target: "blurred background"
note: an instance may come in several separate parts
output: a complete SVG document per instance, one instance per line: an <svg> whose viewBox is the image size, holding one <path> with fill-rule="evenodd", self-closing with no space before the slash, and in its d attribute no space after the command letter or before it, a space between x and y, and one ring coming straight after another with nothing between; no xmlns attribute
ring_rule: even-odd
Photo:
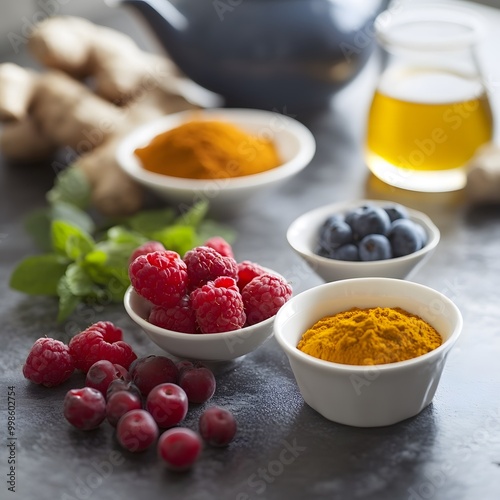
<svg viewBox="0 0 500 500"><path fill-rule="evenodd" d="M112 0L108 1L102 0L0 0L0 56L3 61L11 59L13 54L22 49L21 37L23 37L34 23L45 17L55 15L73 15L82 16L93 21L107 21L103 24L114 25L113 19L118 13L107 4L113 4ZM500 0L473 0L473 2L500 8Z"/></svg>

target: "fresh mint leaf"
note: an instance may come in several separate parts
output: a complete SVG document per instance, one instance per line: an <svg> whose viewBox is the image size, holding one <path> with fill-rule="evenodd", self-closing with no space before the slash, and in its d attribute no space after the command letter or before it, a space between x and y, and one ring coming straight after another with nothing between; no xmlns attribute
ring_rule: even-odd
<svg viewBox="0 0 500 500"><path fill-rule="evenodd" d="M94 249L94 242L91 236L79 228L64 221L57 220L52 222L52 244L55 251L59 253L68 256L71 260L76 260L81 258Z"/></svg>
<svg viewBox="0 0 500 500"><path fill-rule="evenodd" d="M73 296L84 297L93 295L97 293L96 287L90 276L81 265L75 263L68 265L65 275L65 284Z"/></svg>
<svg viewBox="0 0 500 500"><path fill-rule="evenodd" d="M63 202L73 205L81 209L88 207L90 201L91 191L90 183L82 170L74 166L70 166L58 174L55 180L54 186L47 194L48 201L52 204Z"/></svg>
<svg viewBox="0 0 500 500"><path fill-rule="evenodd" d="M146 242L148 239L141 234L135 231L127 229L123 226L114 226L107 231L107 235L108 239L116 243L121 244L133 245L135 248Z"/></svg>
<svg viewBox="0 0 500 500"><path fill-rule="evenodd" d="M123 298L123 293L130 284L128 273L128 263L131 253L136 247L130 244L120 244L107 240L97 244L95 250L87 255L83 261L82 266L94 282L104 286L110 291L112 296Z"/></svg>
<svg viewBox="0 0 500 500"><path fill-rule="evenodd" d="M187 226L191 226L196 228L206 216L208 211L209 205L208 201L204 200L196 203L178 216L173 225Z"/></svg>
<svg viewBox="0 0 500 500"><path fill-rule="evenodd" d="M27 232L32 237L34 242L39 249L45 252L50 252L52 248L51 231L52 213L50 208L44 208L35 211L29 214L24 221L24 225Z"/></svg>
<svg viewBox="0 0 500 500"><path fill-rule="evenodd" d="M140 212L128 218L125 222L131 229L148 237L152 233L162 229L172 224L175 219L175 213L173 209L169 208L161 208L163 209L145 210Z"/></svg>
<svg viewBox="0 0 500 500"><path fill-rule="evenodd" d="M92 234L95 230L95 225L91 217L84 211L72 204L63 201L59 201L52 204L51 216L52 220L61 220L78 227L88 234Z"/></svg>
<svg viewBox="0 0 500 500"><path fill-rule="evenodd" d="M168 249L177 252L181 257L189 250L196 246L197 246L197 236L195 228L188 226L174 225L157 232L153 234L153 239L160 242Z"/></svg>
<svg viewBox="0 0 500 500"><path fill-rule="evenodd" d="M20 262L11 275L9 284L11 288L30 295L49 295L54 296L58 295L58 282L65 273L69 263L67 259L59 255L53 254L46 254L29 257Z"/></svg>
<svg viewBox="0 0 500 500"><path fill-rule="evenodd" d="M62 322L68 318L75 309L80 301L80 297L72 293L71 288L68 281L68 277L65 275L60 278L57 288L57 293L59 297L59 307L57 321Z"/></svg>

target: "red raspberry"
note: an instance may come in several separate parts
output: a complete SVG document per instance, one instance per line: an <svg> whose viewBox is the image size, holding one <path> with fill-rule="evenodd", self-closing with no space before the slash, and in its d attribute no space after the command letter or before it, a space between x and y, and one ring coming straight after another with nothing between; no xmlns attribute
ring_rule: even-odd
<svg viewBox="0 0 500 500"><path fill-rule="evenodd" d="M258 323L275 315L284 303L288 301L292 295L292 288L285 280L280 277L270 274L264 274L254 278L252 281L245 286L242 292L242 296L247 316L247 324L252 325Z"/></svg>
<svg viewBox="0 0 500 500"><path fill-rule="evenodd" d="M221 255L225 257L229 257L234 258L234 254L231 245L225 240L219 236L214 236L206 241L203 245L215 250Z"/></svg>
<svg viewBox="0 0 500 500"><path fill-rule="evenodd" d="M165 308L158 306L153 306L150 313L148 320L151 323L162 328L183 333L196 333L197 329L196 317L191 305L189 296L185 296L178 305L169 308Z"/></svg>
<svg viewBox="0 0 500 500"><path fill-rule="evenodd" d="M129 274L132 285L139 295L140 295L156 305L168 308L177 305L186 293L188 282L188 275L186 265L175 251L164 250L151 253L137 257L132 263L129 268Z"/></svg>
<svg viewBox="0 0 500 500"><path fill-rule="evenodd" d="M266 273L267 272L263 267L256 263L252 262L248 260L238 263L238 282L237 282L240 292L253 278Z"/></svg>
<svg viewBox="0 0 500 500"><path fill-rule="evenodd" d="M203 286L210 281L212 281L221 276L225 276L237 279L238 270L236 261L231 257L224 257L212 248L204 246L199 246L187 252L184 256L184 261L187 266L187 270L189 278L189 284L192 289Z"/></svg>
<svg viewBox="0 0 500 500"><path fill-rule="evenodd" d="M198 324L202 333L215 333L236 330L244 326L246 319L242 298L234 278L228 277L220 277L210 282L200 288L194 290L191 294L191 300L192 306L195 312Z"/></svg>
<svg viewBox="0 0 500 500"><path fill-rule="evenodd" d="M102 360L107 360L114 364L118 364L127 369L130 365L137 357L130 346L122 340L122 330L109 322L102 321L92 325L72 338L69 344L69 350L75 361L75 367L86 373L95 362Z"/></svg>
<svg viewBox="0 0 500 500"><path fill-rule="evenodd" d="M155 241L148 241L137 248L133 251L129 259L129 264L131 264L138 256L143 255L147 255L148 253L152 253L158 251L165 251L165 247L162 243Z"/></svg>
<svg viewBox="0 0 500 500"><path fill-rule="evenodd" d="M23 374L25 378L37 384L41 384L47 387L57 386L68 379L74 371L75 364L68 347L60 341L49 338L40 338L35 342L30 351L23 367Z"/></svg>

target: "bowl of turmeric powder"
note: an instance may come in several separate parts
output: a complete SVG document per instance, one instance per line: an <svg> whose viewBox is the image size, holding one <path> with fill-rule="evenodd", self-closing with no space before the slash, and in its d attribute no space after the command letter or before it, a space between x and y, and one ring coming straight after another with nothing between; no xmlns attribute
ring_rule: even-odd
<svg viewBox="0 0 500 500"><path fill-rule="evenodd" d="M391 425L416 415L431 403L437 388L450 350L459 338L463 321L459 309L448 297L427 286L399 279L370 277L350 279L320 285L294 296L279 310L274 323L274 337L287 355L300 392L306 403L326 418L337 423L361 427L371 427Z"/></svg>
<svg viewBox="0 0 500 500"><path fill-rule="evenodd" d="M171 114L140 126L123 138L116 150L117 162L124 171L139 183L152 190L171 203L189 205L200 199L208 200L212 209L232 210L241 207L244 201L260 193L263 189L285 181L307 166L315 153L315 141L311 132L299 122L289 117L273 112L249 109L206 109Z"/></svg>

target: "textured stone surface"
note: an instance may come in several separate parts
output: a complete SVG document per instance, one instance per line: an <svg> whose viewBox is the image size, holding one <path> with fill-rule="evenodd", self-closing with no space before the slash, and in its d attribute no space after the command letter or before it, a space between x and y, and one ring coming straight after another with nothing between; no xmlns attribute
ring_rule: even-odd
<svg viewBox="0 0 500 500"><path fill-rule="evenodd" d="M390 427L360 430L326 421L302 401L286 358L273 339L236 362L215 367L219 387L211 402L232 409L240 425L236 441L226 449L205 449L198 465L188 474L167 473L152 449L136 456L120 451L109 425L86 434L70 428L62 416L62 398L68 388L83 385L83 377L76 375L58 389L34 387L22 378L21 366L33 341L44 334L67 340L74 331L102 318L117 322L139 355L160 352L129 319L120 304L101 311L82 309L64 326L55 324L56 304L52 299L28 297L8 289L8 278L17 260L36 251L22 227L22 218L33 208L44 206L44 193L51 186L53 174L49 166L17 166L0 163L0 307L2 346L0 353L0 469L1 473L0 498L72 500L92 498L106 500L121 498L174 499L357 499L386 500L390 499L489 500L500 499L500 312L498 294L500 223L500 207L467 209L453 196L418 196L386 188L367 176L360 155L363 120L373 83L373 66L337 98L332 110L314 118L301 117L317 135L318 151L312 165L288 183L251 201L242 215L226 220L240 232L235 248L238 260L252 259L287 276L298 293L321 282L286 245L285 232L292 220L303 212L324 203L368 196L398 200L426 211L442 229L442 241L431 259L412 279L442 291L456 302L464 316L464 333L450 355L433 404L416 417ZM7 491L7 386L16 386L16 495ZM194 428L203 406L192 407L185 424Z"/></svg>

